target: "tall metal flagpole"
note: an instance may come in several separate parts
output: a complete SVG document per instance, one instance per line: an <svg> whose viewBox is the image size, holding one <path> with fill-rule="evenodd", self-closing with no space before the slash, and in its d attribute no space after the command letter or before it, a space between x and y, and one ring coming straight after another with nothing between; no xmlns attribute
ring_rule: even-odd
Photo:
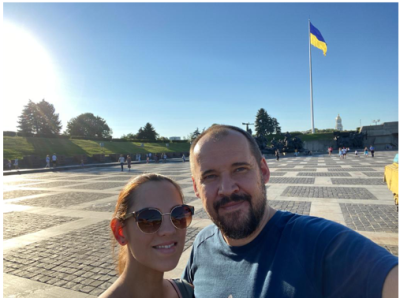
<svg viewBox="0 0 400 298"><path fill-rule="evenodd" d="M314 121L313 102L313 96L312 77L312 69L311 50L311 45L310 26L310 19L308 20L309 26L309 56L310 74L310 93L311 111L311 122L312 134L316 133L315 132L314 127Z"/></svg>

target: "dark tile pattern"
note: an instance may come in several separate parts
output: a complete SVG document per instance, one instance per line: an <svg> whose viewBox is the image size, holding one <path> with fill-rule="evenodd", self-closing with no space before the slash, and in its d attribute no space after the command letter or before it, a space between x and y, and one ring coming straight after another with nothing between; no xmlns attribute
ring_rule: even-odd
<svg viewBox="0 0 400 298"><path fill-rule="evenodd" d="M361 231L381 232L394 233L398 233L398 214L395 206L387 205L372 205L360 204L340 203L340 205L346 224L350 229Z"/></svg>
<svg viewBox="0 0 400 298"><path fill-rule="evenodd" d="M304 178L286 177L271 177L268 183L274 184L272 183L289 184L314 184L315 180L315 178Z"/></svg>
<svg viewBox="0 0 400 298"><path fill-rule="evenodd" d="M369 178L371 179L365 178L331 178L331 180L332 184L345 185L386 185L385 181L384 183L383 180L384 179L379 179Z"/></svg>
<svg viewBox="0 0 400 298"><path fill-rule="evenodd" d="M282 194L282 196L293 197L323 198L349 199L365 199L378 200L375 196L365 188L347 187L322 187L300 186L288 186Z"/></svg>
<svg viewBox="0 0 400 298"><path fill-rule="evenodd" d="M275 209L280 210L282 210L303 215L308 215L310 214L311 202L292 201L274 200L270 200L269 199L268 204Z"/></svg>
<svg viewBox="0 0 400 298"><path fill-rule="evenodd" d="M65 187L71 185L77 185L76 187L79 188L79 186L76 184L83 183L80 181L53 181L49 182L41 183L33 185L29 185L30 188L46 188L61 187Z"/></svg>
<svg viewBox="0 0 400 298"><path fill-rule="evenodd" d="M375 170L371 168L364 167L360 168L362 167L358 168L328 168L328 171L333 171L331 172L338 171L345 171L343 172L356 171L360 172L363 171L375 171Z"/></svg>
<svg viewBox="0 0 400 298"><path fill-rule="evenodd" d="M102 199L111 196L110 194L92 193L76 192L71 192L67 193L60 193L48 196L30 199L25 200L14 203L16 204L42 207L61 208L71 206L91 201Z"/></svg>
<svg viewBox="0 0 400 298"><path fill-rule="evenodd" d="M57 216L49 215L43 215L31 213L23 212L11 212L3 214L3 240L4 240L31 233L32 233L55 226L72 221L77 220L80 218L74 217Z"/></svg>
<svg viewBox="0 0 400 298"><path fill-rule="evenodd" d="M312 171L316 171L316 169L307 169L301 168L298 168L294 169L278 169L277 171L293 172L299 172L304 171L308 172Z"/></svg>
<svg viewBox="0 0 400 298"><path fill-rule="evenodd" d="M102 190L120 187L122 189L123 186L125 186L125 183L117 182L98 182L94 183L80 185L73 188L77 188L87 190Z"/></svg>
<svg viewBox="0 0 400 298"><path fill-rule="evenodd" d="M271 176L283 176L288 172L271 172Z"/></svg>
<svg viewBox="0 0 400 298"><path fill-rule="evenodd" d="M339 172L335 173L323 172L300 172L296 175L299 176L305 176L322 177L350 177L352 176L348 173L343 173Z"/></svg>
<svg viewBox="0 0 400 298"><path fill-rule="evenodd" d="M51 239L31 244L7 253L3 255L3 272L9 274L55 286L64 288L97 296L103 292L116 280L117 276L111 250L111 240L109 230L109 221L103 221L93 225L87 226L86 228L75 231L51 238ZM202 229L189 227L187 231L187 235L185 243L185 249L189 248L192 244L196 235Z"/></svg>
<svg viewBox="0 0 400 298"><path fill-rule="evenodd" d="M369 177L379 177L383 178L384 177L384 173L382 172L363 172L363 174Z"/></svg>

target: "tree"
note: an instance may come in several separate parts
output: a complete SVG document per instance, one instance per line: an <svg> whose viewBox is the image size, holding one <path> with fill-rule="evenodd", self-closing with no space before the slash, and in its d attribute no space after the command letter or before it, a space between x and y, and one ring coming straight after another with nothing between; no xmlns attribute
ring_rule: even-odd
<svg viewBox="0 0 400 298"><path fill-rule="evenodd" d="M59 119L59 114L55 114L55 109L53 105L43 99L43 100L36 104L31 100L29 100L28 104L24 107L21 116L19 116L18 125L18 132L26 133L30 134L55 135L59 135L60 131L62 127L61 122Z"/></svg>
<svg viewBox="0 0 400 298"><path fill-rule="evenodd" d="M136 138L145 140L154 141L157 139L158 135L151 123L146 123L146 124L143 128L141 127L136 135Z"/></svg>
<svg viewBox="0 0 400 298"><path fill-rule="evenodd" d="M192 141L193 141L201 134L198 128L198 126L195 131L190 134L190 136L189 140Z"/></svg>
<svg viewBox="0 0 400 298"><path fill-rule="evenodd" d="M276 118L272 118L272 125L275 133L277 134L281 134L281 126L280 128L279 123Z"/></svg>
<svg viewBox="0 0 400 298"><path fill-rule="evenodd" d="M112 137L112 129L109 127L104 119L98 116L95 116L91 113L84 113L70 120L67 125L67 135L95 138L107 138Z"/></svg>
<svg viewBox="0 0 400 298"><path fill-rule="evenodd" d="M265 137L269 134L273 133L274 130L273 127L272 121L270 117L266 111L262 108L258 110L256 117L255 123L256 137Z"/></svg>

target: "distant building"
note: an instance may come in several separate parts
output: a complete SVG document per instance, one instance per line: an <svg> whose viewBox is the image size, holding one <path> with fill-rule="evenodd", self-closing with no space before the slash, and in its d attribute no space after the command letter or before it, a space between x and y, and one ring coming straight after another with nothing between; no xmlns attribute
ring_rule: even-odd
<svg viewBox="0 0 400 298"><path fill-rule="evenodd" d="M339 131L343 131L342 120L339 114L338 115L336 118L336 122L335 129Z"/></svg>
<svg viewBox="0 0 400 298"><path fill-rule="evenodd" d="M169 140L173 141L174 140L181 140L181 138L179 137L169 137Z"/></svg>

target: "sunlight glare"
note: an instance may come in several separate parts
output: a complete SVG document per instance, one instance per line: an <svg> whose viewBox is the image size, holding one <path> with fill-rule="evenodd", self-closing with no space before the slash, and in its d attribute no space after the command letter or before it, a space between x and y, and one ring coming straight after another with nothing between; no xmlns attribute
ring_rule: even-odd
<svg viewBox="0 0 400 298"><path fill-rule="evenodd" d="M9 121L16 123L17 117L20 115L22 107L27 104L29 99L38 102L43 99L48 101L53 104L56 98L55 94L56 86L56 76L51 58L43 46L27 31L8 22L3 22L3 93L2 97L5 103L6 109L3 109L3 125ZM17 115L11 112L17 110Z"/></svg>

